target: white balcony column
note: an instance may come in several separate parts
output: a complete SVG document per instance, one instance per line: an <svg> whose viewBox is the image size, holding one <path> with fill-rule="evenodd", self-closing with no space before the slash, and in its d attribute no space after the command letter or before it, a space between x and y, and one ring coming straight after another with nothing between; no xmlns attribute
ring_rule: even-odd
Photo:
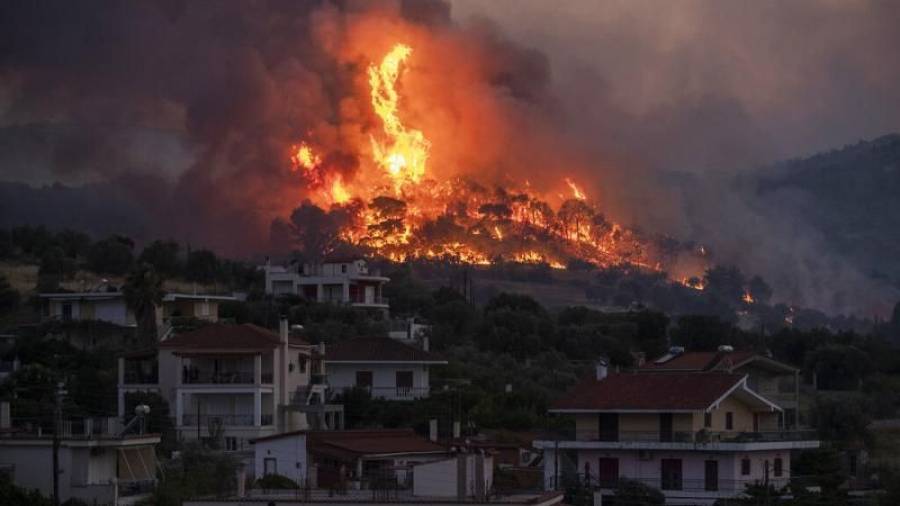
<svg viewBox="0 0 900 506"><path fill-rule="evenodd" d="M117 414L120 419L123 419L125 414L125 392L121 386L118 390L117 409Z"/></svg>
<svg viewBox="0 0 900 506"><path fill-rule="evenodd" d="M323 284L320 283L316 285L316 298L317 302L323 302L324 300L324 291Z"/></svg>
<svg viewBox="0 0 900 506"><path fill-rule="evenodd" d="M254 384L258 386L262 384L262 359L261 354L255 354L254 357Z"/></svg>
<svg viewBox="0 0 900 506"><path fill-rule="evenodd" d="M183 395L180 390L176 390L176 426L183 426L183 416L184 412L183 399Z"/></svg>
<svg viewBox="0 0 900 506"><path fill-rule="evenodd" d="M262 424L261 416L262 406L262 395L260 390L256 389L254 392L254 410L253 414L254 418L254 426L259 428Z"/></svg>
<svg viewBox="0 0 900 506"><path fill-rule="evenodd" d="M125 361L124 357L118 357L118 383L120 386L125 384Z"/></svg>
<svg viewBox="0 0 900 506"><path fill-rule="evenodd" d="M182 355L178 355L177 366L176 381L175 383L176 387L180 387L183 383L184 367L184 358Z"/></svg>
<svg viewBox="0 0 900 506"><path fill-rule="evenodd" d="M342 301L346 303L351 302L350 297L350 285L349 281L345 280L343 283L342 288L343 293L342 294Z"/></svg>

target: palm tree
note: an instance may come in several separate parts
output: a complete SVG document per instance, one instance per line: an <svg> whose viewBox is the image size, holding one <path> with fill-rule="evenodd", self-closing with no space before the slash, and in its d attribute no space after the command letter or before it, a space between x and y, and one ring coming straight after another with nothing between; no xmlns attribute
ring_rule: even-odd
<svg viewBox="0 0 900 506"><path fill-rule="evenodd" d="M142 345L151 346L157 342L156 309L161 303L164 293L162 288L163 278L148 264L142 263L129 274L123 289L126 302L134 313L137 324L137 339Z"/></svg>

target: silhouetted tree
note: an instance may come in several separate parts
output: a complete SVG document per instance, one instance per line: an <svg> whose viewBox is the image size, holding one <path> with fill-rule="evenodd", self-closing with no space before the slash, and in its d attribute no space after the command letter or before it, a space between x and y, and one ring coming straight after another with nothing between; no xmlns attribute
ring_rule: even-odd
<svg viewBox="0 0 900 506"><path fill-rule="evenodd" d="M139 342L146 346L150 346L157 341L156 308L161 303L164 293L162 288L163 280L150 265L142 264L130 273L123 288L126 302L134 312L137 323L137 337Z"/></svg>
<svg viewBox="0 0 900 506"><path fill-rule="evenodd" d="M130 269L134 261L133 252L134 244L132 240L126 237L115 235L94 243L88 252L88 266L91 271L101 274L120 275L126 274Z"/></svg>
<svg viewBox="0 0 900 506"><path fill-rule="evenodd" d="M163 276L172 277L178 275L181 271L181 264L178 257L180 248L177 242L170 240L156 240L145 247L139 257L139 262L151 265L157 273Z"/></svg>

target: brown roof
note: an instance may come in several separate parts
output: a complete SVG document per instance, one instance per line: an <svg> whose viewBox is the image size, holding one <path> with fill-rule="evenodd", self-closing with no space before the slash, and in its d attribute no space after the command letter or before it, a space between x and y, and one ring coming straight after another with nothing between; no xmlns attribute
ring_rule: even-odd
<svg viewBox="0 0 900 506"><path fill-rule="evenodd" d="M716 372L708 373L630 373L612 374L599 381L592 376L579 383L562 398L551 405L551 410L593 410L602 411L635 410L664 411L697 410L706 409L742 380L743 376Z"/></svg>
<svg viewBox="0 0 900 506"><path fill-rule="evenodd" d="M333 454L337 456L357 456L387 454L422 453L440 453L448 451L445 447L436 443L432 442L417 434L411 429L374 429L370 430L318 431L309 433L309 437L311 452Z"/></svg>
<svg viewBox="0 0 900 506"><path fill-rule="evenodd" d="M171 338L161 342L158 346L168 348L217 349L269 349L277 347L281 340L277 333L265 328L252 324L229 325L223 324L209 324L189 332L178 334ZM291 338L291 344L303 345L308 343L296 338Z"/></svg>
<svg viewBox="0 0 900 506"><path fill-rule="evenodd" d="M437 355L387 337L368 337L364 338L354 338L337 343L326 348L326 362L421 362L446 363L445 359Z"/></svg>
<svg viewBox="0 0 900 506"><path fill-rule="evenodd" d="M726 369L733 365L741 363L757 355L754 351L735 351L733 352L689 352L683 353L663 363L657 363L654 361L649 361L642 366L642 369L676 371L708 371L716 369Z"/></svg>

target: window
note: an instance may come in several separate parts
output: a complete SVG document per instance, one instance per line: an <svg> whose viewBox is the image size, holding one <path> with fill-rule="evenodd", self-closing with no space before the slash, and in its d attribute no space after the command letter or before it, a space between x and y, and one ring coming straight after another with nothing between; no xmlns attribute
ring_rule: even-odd
<svg viewBox="0 0 900 506"><path fill-rule="evenodd" d="M618 441L619 425L618 413L600 413L598 417L598 439L601 441Z"/></svg>
<svg viewBox="0 0 900 506"><path fill-rule="evenodd" d="M728 430L733 430L733 413L731 412L726 412L725 429Z"/></svg>
<svg viewBox="0 0 900 506"><path fill-rule="evenodd" d="M598 462L598 480L601 487L606 488L613 488L616 486L619 476L619 463L617 458L600 458Z"/></svg>
<svg viewBox="0 0 900 506"><path fill-rule="evenodd" d="M235 437L225 437L225 451L238 451L238 439Z"/></svg>
<svg viewBox="0 0 900 506"><path fill-rule="evenodd" d="M784 412L784 424L786 428L794 428L797 424L797 412L795 408L787 408Z"/></svg>
<svg viewBox="0 0 900 506"><path fill-rule="evenodd" d="M413 386L413 371L397 371L395 376L396 384L397 389L411 389Z"/></svg>
<svg viewBox="0 0 900 506"><path fill-rule="evenodd" d="M61 311L62 320L67 321L71 321L73 312L72 304L66 303L67 304L62 304Z"/></svg>
<svg viewBox="0 0 900 506"><path fill-rule="evenodd" d="M342 273L346 273L347 271L347 264L341 264L341 271Z"/></svg>
<svg viewBox="0 0 900 506"><path fill-rule="evenodd" d="M277 460L274 458L264 458L264 475L272 475L277 474Z"/></svg>
<svg viewBox="0 0 900 506"><path fill-rule="evenodd" d="M298 354L298 362L297 360L299 371L301 374L305 374L307 370L307 358L302 354Z"/></svg>
<svg viewBox="0 0 900 506"><path fill-rule="evenodd" d="M661 488L664 490L682 490L682 463L681 459L661 459Z"/></svg>
<svg viewBox="0 0 900 506"><path fill-rule="evenodd" d="M356 371L356 381L355 386L363 388L371 388L373 385L373 371Z"/></svg>
<svg viewBox="0 0 900 506"><path fill-rule="evenodd" d="M779 457L774 459L774 476L777 477L782 477L783 473L783 462L782 458Z"/></svg>
<svg viewBox="0 0 900 506"><path fill-rule="evenodd" d="M751 472L751 462L749 458L745 458L741 460L741 473L744 477L745 476L749 475Z"/></svg>
<svg viewBox="0 0 900 506"><path fill-rule="evenodd" d="M707 428L711 428L712 426L712 413L708 412L704 414L704 427Z"/></svg>
<svg viewBox="0 0 900 506"><path fill-rule="evenodd" d="M851 476L856 476L858 469L857 470L858 464L857 453L849 453L848 458L848 471Z"/></svg>

